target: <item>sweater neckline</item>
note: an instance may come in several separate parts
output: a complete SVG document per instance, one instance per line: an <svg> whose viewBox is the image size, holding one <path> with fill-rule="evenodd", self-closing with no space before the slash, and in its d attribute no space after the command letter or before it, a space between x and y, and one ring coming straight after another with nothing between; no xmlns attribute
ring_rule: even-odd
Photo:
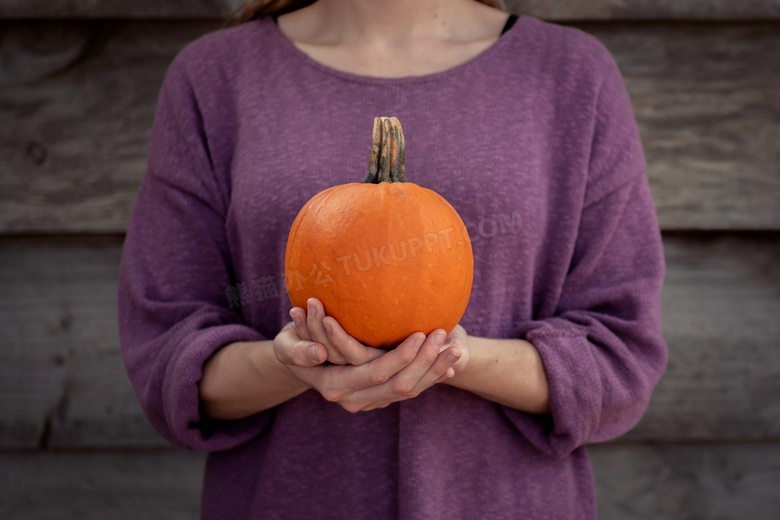
<svg viewBox="0 0 780 520"><path fill-rule="evenodd" d="M326 75L350 82L367 83L382 85L396 85L422 83L428 83L434 81L447 80L478 66L484 62L488 61L505 47L515 38L519 38L526 33L525 26L529 19L527 15L519 15L517 21L491 45L467 61L444 70L422 75L395 77L383 77L358 74L345 71L331 67L315 60L295 46L281 31L276 23L270 17L254 20L258 23L267 25L275 44L278 42L278 48L287 56Z"/></svg>

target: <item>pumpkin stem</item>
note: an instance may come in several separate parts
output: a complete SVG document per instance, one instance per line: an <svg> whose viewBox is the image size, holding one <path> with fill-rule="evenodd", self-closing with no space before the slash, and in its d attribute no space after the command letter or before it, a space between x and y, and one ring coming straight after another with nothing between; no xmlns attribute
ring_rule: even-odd
<svg viewBox="0 0 780 520"><path fill-rule="evenodd" d="M406 182L405 171L405 146L402 128L398 119L394 117L375 117L372 136L372 146L368 172L363 183L371 183L378 184L382 182Z"/></svg>

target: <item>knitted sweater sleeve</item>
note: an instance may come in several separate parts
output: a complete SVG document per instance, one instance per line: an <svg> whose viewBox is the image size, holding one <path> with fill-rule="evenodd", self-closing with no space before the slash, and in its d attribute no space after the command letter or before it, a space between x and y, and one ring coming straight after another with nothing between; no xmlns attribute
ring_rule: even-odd
<svg viewBox="0 0 780 520"><path fill-rule="evenodd" d="M118 291L118 315L120 342L126 369L144 411L154 428L172 444L186 448L207 451L225 450L246 442L261 433L272 418L272 411L263 412L242 420L222 423L204 421L199 410L198 386L205 361L218 349L231 342L264 340L263 335L245 324L240 314L230 307L226 292L232 281L232 263L225 231L227 207L226 180L216 178L211 159L220 151L209 148L200 104L210 101L197 98L180 55L169 67L159 95L155 119L149 136L148 168L140 189L127 232L121 261Z"/></svg>
<svg viewBox="0 0 780 520"><path fill-rule="evenodd" d="M668 354L661 330L660 295L665 269L660 233L646 173L646 163L637 126L626 89L616 64L610 55L597 103L587 182L576 241L573 246L568 270L553 314L519 324L512 336L530 341L540 353L549 382L551 405L551 416L534 416L503 407L504 413L539 450L554 456L564 456L581 445L609 440L625 433L637 423L646 408L652 391L664 371Z"/></svg>

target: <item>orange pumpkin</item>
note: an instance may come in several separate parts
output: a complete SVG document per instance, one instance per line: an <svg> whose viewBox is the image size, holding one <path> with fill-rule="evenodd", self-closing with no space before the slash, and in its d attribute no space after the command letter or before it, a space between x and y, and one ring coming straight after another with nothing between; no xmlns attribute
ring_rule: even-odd
<svg viewBox="0 0 780 520"><path fill-rule="evenodd" d="M293 306L305 308L308 297L322 300L326 314L333 316L350 335L368 346L392 348L417 330L427 334L440 327L449 333L460 320L468 304L473 278L472 248L462 220L452 206L436 192L406 181L404 168L405 146L401 126L396 118L379 117L374 119L373 140L369 170L364 182L334 186L317 194L301 209L292 226L287 243L285 265L287 291Z"/></svg>

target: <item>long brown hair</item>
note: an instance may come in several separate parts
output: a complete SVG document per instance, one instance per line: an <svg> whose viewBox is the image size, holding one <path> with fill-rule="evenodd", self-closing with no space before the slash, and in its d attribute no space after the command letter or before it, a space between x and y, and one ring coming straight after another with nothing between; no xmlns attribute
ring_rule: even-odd
<svg viewBox="0 0 780 520"><path fill-rule="evenodd" d="M224 23L225 27L233 26L253 20L259 19L271 16L279 16L305 7L312 4L317 0L250 0L227 17ZM499 8L499 0L475 0L491 7Z"/></svg>

